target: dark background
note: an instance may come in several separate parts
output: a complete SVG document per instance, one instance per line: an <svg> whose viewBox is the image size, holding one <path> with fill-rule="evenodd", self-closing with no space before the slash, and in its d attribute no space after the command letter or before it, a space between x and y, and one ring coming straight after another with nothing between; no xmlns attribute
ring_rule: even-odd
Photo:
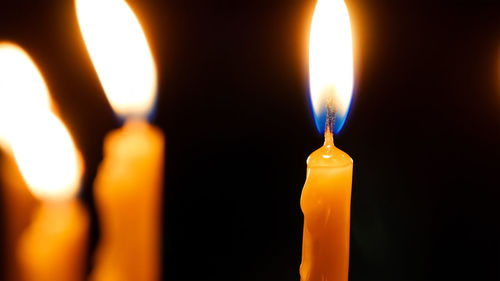
<svg viewBox="0 0 500 281"><path fill-rule="evenodd" d="M350 117L335 143L353 158L355 163L352 202L350 280L387 280L500 279L500 1L421 1L345 0L350 11L353 29L356 76L354 97ZM303 217L298 205L305 176L307 156L322 144L322 137L316 132L308 98L307 49L309 28L315 1L232 1L128 0L144 26L159 69L159 95L155 122L167 136L164 226L164 280L298 280ZM0 39L16 41L30 53L43 73L53 97L85 158L87 172L82 197L92 208L91 190L97 167L102 158L102 141L107 132L120 126L109 106L81 39L72 1L40 0L0 0ZM99 234L94 215L93 246Z"/></svg>

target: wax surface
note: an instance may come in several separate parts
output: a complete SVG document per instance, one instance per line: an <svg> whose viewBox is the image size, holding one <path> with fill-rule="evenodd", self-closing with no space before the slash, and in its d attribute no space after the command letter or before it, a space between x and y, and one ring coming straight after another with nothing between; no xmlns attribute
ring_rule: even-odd
<svg viewBox="0 0 500 281"><path fill-rule="evenodd" d="M4 251L5 260L4 269L4 276L0 276L0 280L16 281L21 279L20 270L16 257L17 245L19 238L30 223L32 217L31 215L33 210L36 205L36 200L30 192L22 176L12 155L5 154L0 164L1 168L2 191L2 204L5 216L3 229L5 230Z"/></svg>
<svg viewBox="0 0 500 281"><path fill-rule="evenodd" d="M101 237L95 259L95 267L91 275L91 280L100 281L155 280L159 280L160 239L161 221L160 217L161 209L164 145L164 137L158 129L144 122L127 122L124 127L111 133L106 137L104 147L104 159L100 166L94 186L94 191L101 228Z"/></svg>
<svg viewBox="0 0 500 281"><path fill-rule="evenodd" d="M351 158L345 153L335 147L332 140L310 155L308 159L307 179L301 195L301 206L304 216L303 248L301 265L300 269L301 281L327 281L348 280L349 253L350 209L353 163Z"/></svg>
<svg viewBox="0 0 500 281"><path fill-rule="evenodd" d="M35 280L45 281L52 280L79 281L85 279L86 262L88 243L89 217L85 208L78 201L72 201L61 203L44 203L35 211L31 225L25 231L19 242L17 255L22 271L22 280L30 281Z"/></svg>

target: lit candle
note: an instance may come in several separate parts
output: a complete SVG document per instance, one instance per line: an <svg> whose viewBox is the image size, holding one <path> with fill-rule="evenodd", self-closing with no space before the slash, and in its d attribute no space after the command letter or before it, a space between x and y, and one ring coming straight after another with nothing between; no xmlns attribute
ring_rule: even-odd
<svg viewBox="0 0 500 281"><path fill-rule="evenodd" d="M87 211L76 198L83 169L82 161L70 135L67 129L56 116L49 112L44 115L38 116L28 124L13 135L10 141L12 150L22 175L31 191L41 202L32 219L32 223L23 234L19 242L17 255L22 271L23 280L83 280L85 276L85 264L88 240L89 217Z"/></svg>
<svg viewBox="0 0 500 281"><path fill-rule="evenodd" d="M159 280L159 274L161 214L160 205L162 194L163 161L164 153L164 138L162 132L148 123L147 118L154 105L157 88L157 77L155 64L141 26L130 7L123 0L76 0L76 6L78 19L83 37L94 66L113 109L118 115L126 120L124 127L109 134L104 141L104 159L100 166L94 185L94 193L101 225L101 238L95 259L95 267L91 275L91 280Z"/></svg>
<svg viewBox="0 0 500 281"><path fill-rule="evenodd" d="M21 129L21 124L25 124L41 113L45 113L51 109L50 100L48 91L42 76L31 58L20 46L10 42L0 42L0 146L4 153L1 165L1 178L3 186L2 193L3 200L2 204L4 213L8 215L4 219L5 224L3 228L5 232L4 247L5 275L0 279L11 280L20 280L20 269L16 259L17 241L30 222L32 212L36 204L35 198L31 194L18 169L9 144L9 140L12 134Z"/></svg>
<svg viewBox="0 0 500 281"><path fill-rule="evenodd" d="M304 224L302 262L300 271L301 281L317 281L348 280L349 253L350 209L353 162L349 156L334 146L333 141L333 134L338 133L344 124L349 109L353 83L352 42L348 11L342 0L319 0L315 10L311 27L309 56L310 62L310 91L317 127L322 132L324 127L325 141L324 145L309 156L308 161L307 178L301 195L301 207L304 214Z"/></svg>

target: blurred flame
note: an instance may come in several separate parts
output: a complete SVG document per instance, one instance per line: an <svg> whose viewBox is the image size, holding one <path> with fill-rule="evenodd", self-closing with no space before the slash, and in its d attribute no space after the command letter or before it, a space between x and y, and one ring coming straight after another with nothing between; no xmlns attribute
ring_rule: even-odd
<svg viewBox="0 0 500 281"><path fill-rule="evenodd" d="M0 143L4 146L8 145L9 136L13 134L17 128L17 122L27 123L32 117L42 112L50 111L51 103L47 87L40 72L33 61L29 56L21 47L9 42L0 42ZM27 112L33 113L31 115L24 114Z"/></svg>
<svg viewBox="0 0 500 281"><path fill-rule="evenodd" d="M75 195L78 190L82 167L75 145L67 129L51 110L51 102L48 89L40 72L33 61L25 51L17 45L6 42L0 42L0 138L12 151L22 175L33 194L40 198L54 200L66 199Z"/></svg>
<svg viewBox="0 0 500 281"><path fill-rule="evenodd" d="M333 130L337 134L341 129L346 119L350 105L353 87L353 62L351 29L348 11L346 6L343 0L318 0L313 17L310 35L309 56L310 86L310 93L317 127L320 132L324 131L327 112L327 103L328 99L332 99L335 112L335 122Z"/></svg>
<svg viewBox="0 0 500 281"><path fill-rule="evenodd" d="M67 129L64 125L54 114L47 112L43 117L32 120L30 126L23 126L22 133L15 134L12 143L12 149L17 163L23 177L33 194L39 198L51 200L62 200L69 199L75 196L79 188L82 171L82 164L74 143Z"/></svg>
<svg viewBox="0 0 500 281"><path fill-rule="evenodd" d="M115 112L123 117L146 117L153 107L156 95L157 85L157 76L155 64L144 33L137 18L124 0L76 0L76 10L81 31L89 53L107 96Z"/></svg>

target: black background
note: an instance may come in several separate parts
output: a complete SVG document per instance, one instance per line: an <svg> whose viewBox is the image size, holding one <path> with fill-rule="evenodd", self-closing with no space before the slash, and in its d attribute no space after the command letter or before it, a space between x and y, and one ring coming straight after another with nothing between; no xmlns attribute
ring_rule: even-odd
<svg viewBox="0 0 500 281"><path fill-rule="evenodd" d="M500 279L500 247L500 1L424 1L346 0L350 12L353 29L356 77L352 109L345 127L336 140L336 145L351 155L355 163L352 202L350 280ZM231 1L129 0L131 5L142 22L159 68L159 95L155 122L167 136L164 225L164 280L298 280L303 219L299 206L300 192L305 179L306 156L321 145L322 139L315 129L308 98L307 49L309 28L315 1ZM91 190L97 167L102 158L102 141L107 132L120 126L107 102L84 46L76 20L72 1L40 0L0 0L0 39L16 41L30 53L40 68L65 120L85 157L86 173L82 198L93 208ZM93 246L99 235L94 213Z"/></svg>

